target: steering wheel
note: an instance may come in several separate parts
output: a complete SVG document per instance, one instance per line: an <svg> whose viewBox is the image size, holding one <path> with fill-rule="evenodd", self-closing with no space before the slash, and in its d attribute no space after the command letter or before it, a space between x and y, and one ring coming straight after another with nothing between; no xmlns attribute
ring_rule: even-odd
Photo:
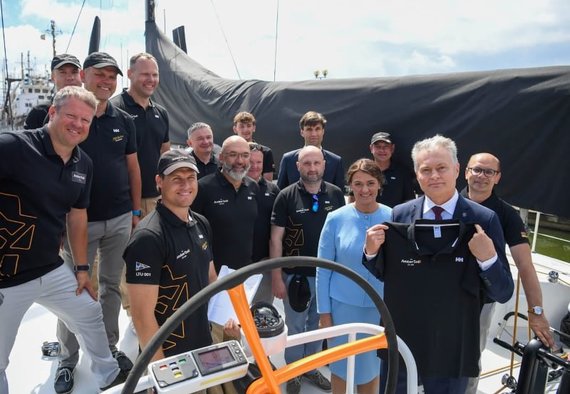
<svg viewBox="0 0 570 394"><path fill-rule="evenodd" d="M122 394L132 394L140 377L157 350L182 321L194 312L214 295L221 291L227 290L244 333L262 376L248 387L247 394L267 393L268 392L278 394L280 384L315 368L346 357L375 349L388 348L388 371L385 394L392 394L396 391L399 357L396 332L392 318L385 303L370 284L354 271L341 264L320 258L300 256L290 256L271 259L251 264L217 280L206 287L193 296L164 323L138 357L122 389ZM381 314L384 326L384 333L364 338L313 354L290 365L285 366L273 371L268 359L264 352L247 300L242 283L251 276L278 268L291 268L293 267L320 267L341 273L355 282L368 294Z"/></svg>

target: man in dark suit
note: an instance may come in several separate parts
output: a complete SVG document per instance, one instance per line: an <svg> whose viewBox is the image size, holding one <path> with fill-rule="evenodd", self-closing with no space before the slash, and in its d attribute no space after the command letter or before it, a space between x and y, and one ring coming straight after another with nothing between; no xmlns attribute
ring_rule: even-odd
<svg viewBox="0 0 570 394"><path fill-rule="evenodd" d="M305 146L315 146L322 150L325 162L325 170L323 180L337 186L344 192L345 188L344 169L341 156L322 148L322 143L325 131L326 119L322 114L314 111L309 111L300 119L300 133L305 141ZM300 148L284 154L280 163L277 185L282 190L286 187L298 181L300 176L297 166Z"/></svg>
<svg viewBox="0 0 570 394"><path fill-rule="evenodd" d="M468 249L477 260L479 276L484 294L493 300L504 303L511 297L514 286L505 252L505 242L497 215L492 211L460 196L456 189L456 181L459 174L456 145L451 139L439 135L417 142L412 149L412 157L417 180L425 195L419 198L394 207L392 214L393 221L400 223L413 223L418 219L446 220L455 219L466 224L474 224L476 230L468 243ZM421 368L418 369L426 393L464 393L467 383L468 376L422 376ZM386 239L387 225L378 224L368 229L365 246L365 258L370 261L380 254L380 248ZM448 338L450 342L461 339ZM441 324L450 324L443 320ZM478 340L478 336L470 341Z"/></svg>

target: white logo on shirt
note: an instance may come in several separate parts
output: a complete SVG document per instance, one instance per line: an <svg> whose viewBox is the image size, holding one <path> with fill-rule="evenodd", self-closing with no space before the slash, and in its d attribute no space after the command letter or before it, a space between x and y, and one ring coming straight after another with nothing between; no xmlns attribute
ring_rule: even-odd
<svg viewBox="0 0 570 394"><path fill-rule="evenodd" d="M113 129L114 134L115 133L119 133L120 131L120 129Z"/></svg>
<svg viewBox="0 0 570 394"><path fill-rule="evenodd" d="M180 252L176 257L176 259L183 259L187 257L190 252L190 249L188 249Z"/></svg>
<svg viewBox="0 0 570 394"><path fill-rule="evenodd" d="M455 262L464 262L464 258L462 257L456 257L455 260Z"/></svg>
<svg viewBox="0 0 570 394"><path fill-rule="evenodd" d="M421 264L421 260L409 259L402 259L401 262L402 264L406 264L406 265L411 267L416 265Z"/></svg>

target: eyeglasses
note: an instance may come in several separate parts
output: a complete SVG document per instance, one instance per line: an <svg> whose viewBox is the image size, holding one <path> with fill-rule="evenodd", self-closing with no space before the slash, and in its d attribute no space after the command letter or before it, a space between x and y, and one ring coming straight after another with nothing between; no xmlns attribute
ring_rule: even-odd
<svg viewBox="0 0 570 394"><path fill-rule="evenodd" d="M243 159L244 160L249 160L250 156L250 152L244 152L240 153L231 151L232 152L229 152L225 153L225 156L233 160L237 159L239 157Z"/></svg>
<svg viewBox="0 0 570 394"><path fill-rule="evenodd" d="M313 201L312 210L312 211L316 213L318 211L319 207L319 202L318 195L314 194L312 196Z"/></svg>
<svg viewBox="0 0 570 394"><path fill-rule="evenodd" d="M467 168L473 175L478 176L482 174L487 178L489 178L499 173L500 173L500 171L491 169L486 169L478 167L469 167Z"/></svg>

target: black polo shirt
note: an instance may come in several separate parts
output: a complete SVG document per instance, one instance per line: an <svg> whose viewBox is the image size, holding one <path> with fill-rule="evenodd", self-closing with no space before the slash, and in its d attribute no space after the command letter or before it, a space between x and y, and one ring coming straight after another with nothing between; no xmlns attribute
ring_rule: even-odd
<svg viewBox="0 0 570 394"><path fill-rule="evenodd" d="M276 184L272 182L269 182L262 176L258 183L259 187L258 200L258 214L255 222L253 248L253 261L256 262L268 257L269 257L269 247L271 223L271 216L274 202L280 190Z"/></svg>
<svg viewBox="0 0 570 394"><path fill-rule="evenodd" d="M168 114L165 108L155 103L151 99L149 105L146 109L141 106L128 94L127 89L124 89L121 94L112 98L111 102L121 109L130 114L134 119L136 128L137 154L141 172L142 192L142 198L150 198L157 197L159 193L156 187L155 177L162 144L169 142L169 121Z"/></svg>
<svg viewBox="0 0 570 394"><path fill-rule="evenodd" d="M193 210L204 215L210 223L213 233L213 251L215 267L218 272L221 266L225 265L233 269L238 269L252 262L253 238L255 223L258 212L257 196L259 188L256 182L249 177L245 177L237 191L227 180L221 172L217 172L206 176L199 180L199 190L197 196L192 205Z"/></svg>
<svg viewBox="0 0 570 394"><path fill-rule="evenodd" d="M410 200L416 198L414 191L414 181L415 177L413 173L401 165L392 161L390 167L383 171L384 181L381 193L378 194L377 201L385 205L392 207Z"/></svg>
<svg viewBox="0 0 570 394"><path fill-rule="evenodd" d="M192 149L191 153L194 157L196 161L199 172L198 179L200 179L207 175L214 174L218 170L220 166L219 162L214 153L212 153L211 157L208 163L203 163L195 154Z"/></svg>
<svg viewBox="0 0 570 394"><path fill-rule="evenodd" d="M136 129L132 117L108 101L105 113L99 117L94 117L91 124L88 138L80 145L93 161L93 178L88 216L90 222L106 220L119 216L132 210L132 202L130 194L130 186L126 159L126 155L137 152L136 141Z"/></svg>
<svg viewBox="0 0 570 394"><path fill-rule="evenodd" d="M209 284L209 264L212 259L210 236L211 232L208 222L203 216L189 211L190 223L183 222L173 213L159 202L156 208L138 224L123 254L126 266L126 283L138 284L159 285L158 299L154 311L159 327L188 300ZM210 345L212 341L209 329L206 303L201 306L175 329L162 345L165 355L169 356Z"/></svg>
<svg viewBox="0 0 570 394"><path fill-rule="evenodd" d="M529 243L528 234L528 230L517 211L509 204L500 198L492 191L492 195L480 204L494 211L498 217L504 234L505 240L508 246L511 247L524 243ZM461 191L461 195L466 198L468 198L468 188L466 187Z"/></svg>
<svg viewBox="0 0 570 394"><path fill-rule="evenodd" d="M283 241L283 256L317 256L318 244L321 231L328 213L346 204L343 193L336 185L323 181L318 194L319 206L317 212L312 212L313 202L312 194L306 191L303 184L300 180L280 191L275 201L270 224L285 228L285 233ZM299 273L309 276L315 276L316 269L311 267L283 268L286 273Z"/></svg>
<svg viewBox="0 0 570 394"><path fill-rule="evenodd" d="M475 231L474 227L455 220L437 221L420 219L413 224L385 223L389 228L385 233L386 239L379 251L378 258L365 263L369 270L384 283L384 298L398 331L398 335L405 341L414 355L420 377L444 377L477 376L479 372L478 363L480 355L479 344L479 321L481 301L480 296L483 287L478 263L470 251L468 244Z"/></svg>
<svg viewBox="0 0 570 394"><path fill-rule="evenodd" d="M75 148L70 159L65 165L59 155L55 152L46 126L41 129L26 131L0 133L0 218L0 288L15 286L37 278L58 267L63 262L59 255L59 251L66 224L66 215L71 208L84 209L89 205L89 195L92 176L92 161L80 148Z"/></svg>
<svg viewBox="0 0 570 394"><path fill-rule="evenodd" d="M50 106L49 104L42 104L33 107L27 115L23 125L24 129L33 129L40 128L47 123L49 119L48 115L48 111Z"/></svg>

